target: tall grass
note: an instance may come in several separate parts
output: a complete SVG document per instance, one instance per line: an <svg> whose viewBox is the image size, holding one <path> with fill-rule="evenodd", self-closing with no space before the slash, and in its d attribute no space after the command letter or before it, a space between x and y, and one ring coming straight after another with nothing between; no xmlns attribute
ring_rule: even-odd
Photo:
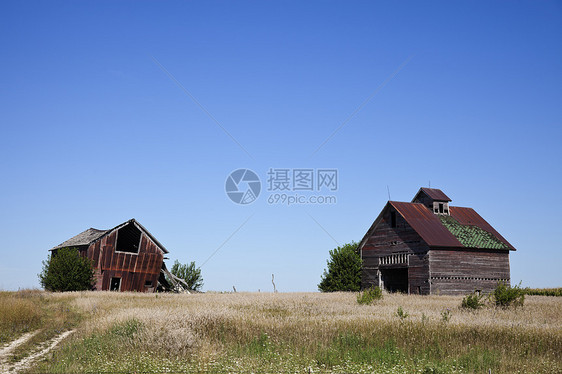
<svg viewBox="0 0 562 374"><path fill-rule="evenodd" d="M68 303L76 297L68 298L53 297L52 294L37 290L22 290L17 292L0 292L0 344L2 345L15 339L24 333L34 331L33 335L10 352L9 356L3 359L13 362L17 362L35 351L46 342L63 332L76 326L81 320L80 314Z"/></svg>
<svg viewBox="0 0 562 374"><path fill-rule="evenodd" d="M86 316L77 333L66 346L36 370L52 372L116 371L135 372L192 371L225 372L283 372L287 371L374 372L402 373L407 372L484 372L491 368L493 373L556 373L562 371L562 329L562 299L528 296L524 306L516 309L490 308L466 310L459 307L462 297L389 295L377 303L367 306L357 304L357 294L349 293L320 294L316 293L270 294L258 293L174 295L155 295L98 292L92 293L51 294L50 299L66 302ZM398 306L407 311L410 317L403 320L396 316ZM443 323L442 311L449 308L448 323Z"/></svg>
<svg viewBox="0 0 562 374"><path fill-rule="evenodd" d="M42 319L42 312L40 302L40 293L29 291L22 291L17 293L11 292L0 292L0 343L10 340L16 335L36 329L40 324Z"/></svg>

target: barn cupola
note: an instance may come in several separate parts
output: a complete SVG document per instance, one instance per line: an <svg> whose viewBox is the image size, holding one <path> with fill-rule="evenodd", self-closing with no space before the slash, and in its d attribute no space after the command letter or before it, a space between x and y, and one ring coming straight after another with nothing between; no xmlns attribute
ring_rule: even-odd
<svg viewBox="0 0 562 374"><path fill-rule="evenodd" d="M422 187L417 193L411 203L418 203L422 204L432 211L434 214L438 214L449 215L449 202L452 200L439 189L430 188L426 188Z"/></svg>

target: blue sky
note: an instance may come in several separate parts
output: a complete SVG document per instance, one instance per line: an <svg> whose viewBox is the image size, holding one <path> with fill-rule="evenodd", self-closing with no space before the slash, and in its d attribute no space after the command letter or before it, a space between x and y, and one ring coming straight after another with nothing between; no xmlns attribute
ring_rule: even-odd
<svg viewBox="0 0 562 374"><path fill-rule="evenodd" d="M361 239L388 199L387 185L393 200L409 201L421 186L440 188L459 206L472 206L518 249L511 256L512 281L535 287L562 286L561 202L562 180L562 3L558 2L201 2L10 2L0 5L0 58L0 289L39 287L37 276L49 248L90 227L110 228L134 216L168 248L172 260L204 262L219 248L202 268L206 290L272 291L271 273L280 291L315 291L330 250L338 244ZM337 204L268 205L267 175L269 168L338 169ZM231 202L225 192L225 180L232 170L249 167L262 179L262 192L254 203L242 206Z"/></svg>

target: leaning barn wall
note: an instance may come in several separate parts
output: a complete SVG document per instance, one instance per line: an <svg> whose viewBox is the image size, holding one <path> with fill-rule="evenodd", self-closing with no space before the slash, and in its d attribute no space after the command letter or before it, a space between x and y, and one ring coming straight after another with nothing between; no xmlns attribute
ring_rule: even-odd
<svg viewBox="0 0 562 374"><path fill-rule="evenodd" d="M93 262L96 269L96 290L109 290L110 286L111 278L116 277L121 278L121 291L154 292L156 287L163 260L163 255L159 248L152 241L149 237L142 232L142 239L138 254L134 253L115 252L116 238L116 230L91 245L88 249L87 255ZM150 287L146 284L150 281Z"/></svg>

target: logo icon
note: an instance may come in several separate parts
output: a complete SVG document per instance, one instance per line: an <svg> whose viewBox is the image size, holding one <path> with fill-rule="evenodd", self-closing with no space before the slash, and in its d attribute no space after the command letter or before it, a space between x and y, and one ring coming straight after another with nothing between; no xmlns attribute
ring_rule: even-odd
<svg viewBox="0 0 562 374"><path fill-rule="evenodd" d="M228 196L234 203L244 205L254 202L259 196L261 189L261 183L257 174L251 170L247 169L237 169L230 174L227 179L225 185L225 190Z"/></svg>

